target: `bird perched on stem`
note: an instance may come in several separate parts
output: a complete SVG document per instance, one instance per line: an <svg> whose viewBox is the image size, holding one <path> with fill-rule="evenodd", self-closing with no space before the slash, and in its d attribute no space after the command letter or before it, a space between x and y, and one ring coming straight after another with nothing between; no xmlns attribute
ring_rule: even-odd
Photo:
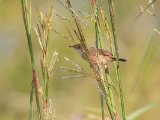
<svg viewBox="0 0 160 120"><path fill-rule="evenodd" d="M107 67L108 62L112 62L117 60L116 59L113 55L113 54L103 49L98 49L94 47L90 47L89 49L88 47L88 52L87 54L89 59L92 64L96 64L98 63L105 69L108 67L108 65ZM72 46L68 46L72 48L73 48L80 54L83 59L87 60L82 46L80 44L76 44ZM122 62L126 62L128 60L121 58L117 59Z"/></svg>

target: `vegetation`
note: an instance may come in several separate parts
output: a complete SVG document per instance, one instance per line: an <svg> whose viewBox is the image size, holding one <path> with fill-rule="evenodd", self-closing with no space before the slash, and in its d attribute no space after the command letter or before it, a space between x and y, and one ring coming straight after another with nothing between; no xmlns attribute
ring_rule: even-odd
<svg viewBox="0 0 160 120"><path fill-rule="evenodd" d="M74 119L83 120L98 119L105 120L134 120L138 118L143 119L142 115L158 106L157 102L152 104L149 100L143 104L142 104L145 99L134 95L135 90L138 86L140 79L141 81L141 85L142 91L145 90L146 85L144 80L148 75L151 80L153 75L157 77L153 79L158 79L155 69L154 74L149 74L149 69L153 68L150 64L153 60L153 55L152 54L154 50L151 46L154 44L153 40L155 37L155 31L159 33L158 28L153 29L147 42L139 42L140 55L134 55L136 50L129 51L121 47L120 44L124 44L125 41L120 39L118 26L119 26L120 20L117 15L118 7L117 1L108 0L104 1L103 0L79 1L77 4L73 1L69 0L60 1L62 0L50 1L46 0L34 2L30 0L21 0L21 10L23 18L24 26L27 39L30 57L32 73L32 79L30 89L29 120L37 119L42 120L67 119L59 116L65 116L70 109L73 109ZM111 62L106 69L102 66L98 60L95 65L91 61L88 52L89 44L98 48L105 49L111 52L116 57L116 61L114 63L114 68ZM88 105L84 105L82 110L77 117L74 105L81 106L80 100L78 104L70 102L71 96L69 97L65 96L65 90L80 91L80 94L77 92L73 100L82 98L86 100L90 93L96 93L94 102L91 98L89 102L93 103L100 108L93 108ZM139 6L140 10L136 17L136 22L140 19L144 13L155 18L156 14L155 4L157 0L150 0L146 7ZM70 53L76 54L71 48L69 53L64 50L70 48L65 46L77 44L80 43L83 49L87 62L85 63L87 67L83 66L82 61L83 59L77 54L76 61L70 55ZM64 89L62 96L64 102L57 104L58 102L56 94L60 89ZM121 65L118 60L120 56L124 56L128 59L127 63ZM133 107L130 103L137 104L137 106ZM69 107L68 108L63 105L69 103ZM60 112L56 107L57 105L61 108ZM81 4L76 9L76 5L80 2ZM94 84L94 88L91 88L90 83ZM139 60L139 64L137 65L135 60ZM58 21L61 25L60 26L56 25ZM126 80L133 80L132 83ZM134 64L138 66L134 69ZM74 84L76 80L79 84ZM158 21L155 26L158 27ZM124 53L119 51L123 49ZM81 5L82 9L78 10ZM124 31L126 35L128 31ZM55 50L55 48L59 48L59 50ZM156 60L154 64L156 68ZM131 97L134 101L130 101ZM68 119L72 119L68 115ZM140 97L143 93L141 91ZM128 45L132 48L131 44ZM57 9L57 5L60 9ZM141 48L143 45L143 51ZM53 90L53 94L50 92ZM130 105L133 108L129 108Z"/></svg>

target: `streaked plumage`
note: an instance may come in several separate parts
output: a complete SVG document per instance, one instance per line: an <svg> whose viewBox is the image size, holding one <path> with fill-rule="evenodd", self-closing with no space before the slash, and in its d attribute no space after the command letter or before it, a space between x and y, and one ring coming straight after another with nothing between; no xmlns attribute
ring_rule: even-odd
<svg viewBox="0 0 160 120"><path fill-rule="evenodd" d="M88 48L88 53L90 61L94 64L98 63L99 62L106 70L107 66L107 63L110 62L116 61L116 59L113 55L113 54L108 51L107 51L103 49L96 49L95 47L92 47ZM86 59L85 58L84 54L83 49L80 44L76 44L72 46L68 46L74 48L82 57L82 58ZM119 61L126 62L126 59L120 58L119 57Z"/></svg>

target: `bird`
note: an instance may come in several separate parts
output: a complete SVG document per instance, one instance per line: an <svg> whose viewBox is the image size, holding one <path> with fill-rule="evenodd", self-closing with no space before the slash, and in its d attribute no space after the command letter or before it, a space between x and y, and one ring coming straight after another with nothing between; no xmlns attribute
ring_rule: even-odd
<svg viewBox="0 0 160 120"><path fill-rule="evenodd" d="M116 57L114 57L112 53L106 50L93 47L89 47L88 50L88 54L87 54L89 59L91 63L95 65L95 64L99 63L105 70L108 66L107 64L110 62L116 61ZM74 44L76 45L68 46L74 49L75 51L79 53L81 57L85 60L87 60L87 59L84 52L83 47L82 48L81 44ZM118 60L122 62L126 62L127 60L123 58L119 58Z"/></svg>

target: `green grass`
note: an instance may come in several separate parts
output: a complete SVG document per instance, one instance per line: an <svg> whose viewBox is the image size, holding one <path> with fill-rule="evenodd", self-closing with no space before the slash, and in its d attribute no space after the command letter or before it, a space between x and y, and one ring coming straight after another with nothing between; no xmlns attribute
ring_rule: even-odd
<svg viewBox="0 0 160 120"><path fill-rule="evenodd" d="M30 120L34 119L31 117L33 116L32 113L33 109L32 111L33 108L32 106L33 104L33 96L35 92L35 94L37 106L38 119L41 120L41 115L42 117L41 113L40 102L39 98L38 87L39 87L37 81L37 77L35 67L35 63L33 51L32 41L31 30L31 8L30 4L31 6L31 1L27 0L21 0L22 6L22 13L25 27L26 33L28 44L30 54L31 62L32 69L33 81L33 85L31 85L32 89L31 87L30 100L30 105L29 120ZM33 88L34 86L34 90L33 92Z"/></svg>
<svg viewBox="0 0 160 120"><path fill-rule="evenodd" d="M85 37L84 23L76 9L75 11L70 0L65 0L65 4L59 0L60 5L67 9L71 16L71 20L55 13L57 17L61 20L69 36L69 37L63 34L56 31L52 25L52 16L54 12L52 7L48 9L46 8L45 12L38 10L38 15L36 16L38 20L35 29L36 36L38 40L41 51L40 66L41 64L41 74L42 78L37 78L37 73L35 65L35 61L33 46L33 42L31 30L32 26L31 21L31 0L21 0L22 6L22 12L26 33L30 55L32 71L32 76L33 78L31 86L30 101L29 120L32 120L34 115L33 108L34 94L35 94L37 110L37 118L40 120L44 119L51 120L55 119L55 113L53 113L54 109L52 106L49 106L49 81L51 80L53 73L53 67L57 59L58 52L54 52L50 61L50 53L49 49L50 37L50 30L56 32L60 37L68 40L72 40L72 44L77 39L83 48L85 56L90 67L94 75L88 73L84 70L77 67L75 63L71 62L75 65L76 69L68 68L62 68L63 70L74 73L78 74L84 77L95 79L98 85L98 90L100 98L101 115L101 119L104 120L107 118L107 114L109 114L111 120L116 120L121 119L126 120L130 119L132 120L136 118L136 117L154 107L152 106L147 107L143 108L137 112L135 112L130 116L126 116L126 109L123 90L123 86L121 74L121 69L119 63L119 52L118 37L116 25L116 16L114 10L116 6L114 5L114 1L110 0L107 0L108 4L104 5L102 0L91 0L91 6L94 14L88 16L90 17L92 16L94 20L94 24L93 31L95 31L96 48L101 49L107 49L116 57L116 61L114 63L114 68L115 74L110 74L110 67L104 70L102 66L98 63L94 66L89 57L88 51L88 47L87 43L90 41ZM151 40L149 40L146 45L140 63L141 65L144 61L144 59L147 54L150 47ZM144 11L139 14L138 17L151 6L157 1L153 0L144 10ZM73 25L72 27L65 25L69 20ZM74 75L70 77L65 77L71 79L76 78ZM109 48L104 44L109 42ZM120 100L120 104L115 102ZM121 114L119 111L119 105L121 110ZM83 13L81 10L79 13ZM117 80L113 80L114 77ZM109 15L106 14L109 13ZM141 71L141 69L138 70Z"/></svg>

